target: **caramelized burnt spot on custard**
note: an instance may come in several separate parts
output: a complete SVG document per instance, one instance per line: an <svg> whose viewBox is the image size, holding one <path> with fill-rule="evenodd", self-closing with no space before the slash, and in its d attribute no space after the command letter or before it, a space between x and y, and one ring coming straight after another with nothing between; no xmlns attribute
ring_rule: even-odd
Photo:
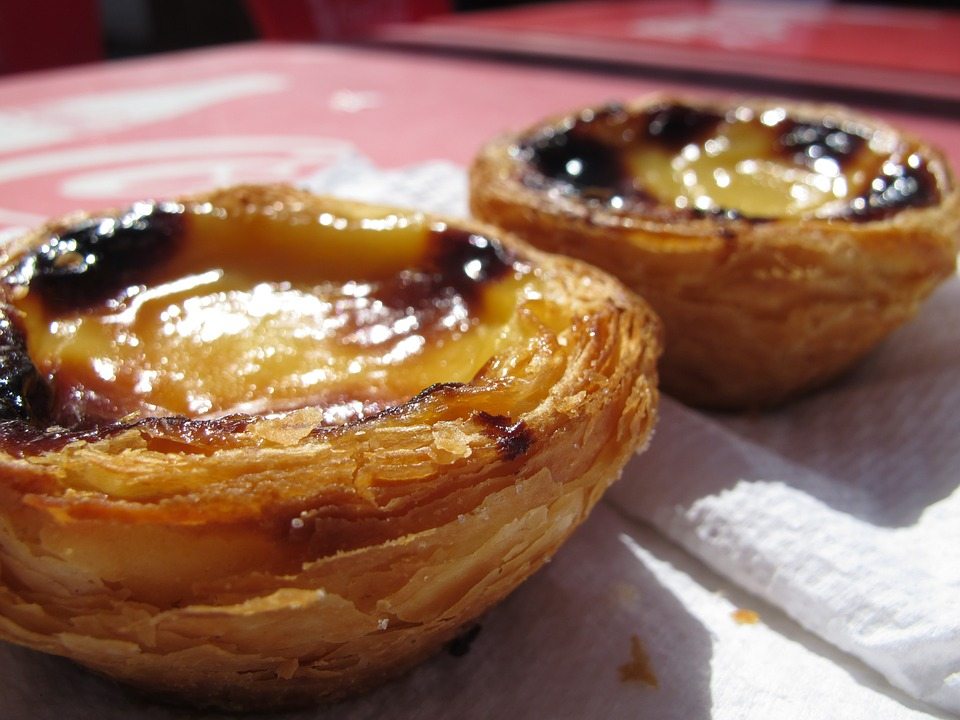
<svg viewBox="0 0 960 720"><path fill-rule="evenodd" d="M183 207L175 204L144 204L137 205L120 217L91 219L52 237L43 245L20 262L10 281L20 285L29 285L31 292L42 297L44 304L52 311L60 314L105 304L123 302L125 293L132 291L145 282L162 262L176 253L175 243L182 238Z"/></svg>
<svg viewBox="0 0 960 720"><path fill-rule="evenodd" d="M321 426L336 426L368 418L408 402L426 388L468 382L495 351L534 273L495 239L410 215L357 218L324 213L310 218L284 208L230 212L203 204L196 206L142 206L116 219L95 219L61 231L21 259L3 277L0 340L4 376L0 382L0 440L20 453L52 449L77 438L92 439L137 426L157 446L203 449L227 444L258 418L308 407L323 409Z"/></svg>
<svg viewBox="0 0 960 720"><path fill-rule="evenodd" d="M929 207L938 204L942 198L938 183L924 159L918 153L910 153L902 160L886 160L881 167L881 172L874 177L868 188L852 200L839 214L855 220L872 220L886 218L907 207Z"/></svg>
<svg viewBox="0 0 960 720"><path fill-rule="evenodd" d="M702 144L716 133L723 120L721 115L695 108L681 105L665 105L646 112L639 120L637 131L643 141L678 153L691 144Z"/></svg>
<svg viewBox="0 0 960 720"><path fill-rule="evenodd" d="M4 307L0 306L0 387L0 423L28 420L32 418L45 418L49 413L49 390L30 360L22 332L15 322L9 315Z"/></svg>
<svg viewBox="0 0 960 720"><path fill-rule="evenodd" d="M654 217L718 217L764 220L792 217L840 218L859 221L884 219L905 208L936 205L942 191L921 152L887 132L826 116L815 121L792 118L781 108L755 109L741 105L725 112L668 102L636 112L617 106L585 111L561 123L534 132L510 150L522 166L520 181L530 188L577 197L615 212L641 212Z"/></svg>
<svg viewBox="0 0 960 720"><path fill-rule="evenodd" d="M508 460L513 460L527 453L534 441L533 433L523 420L514 422L509 417L502 415L494 415L481 410L475 416L483 425L487 434L494 439L501 455Z"/></svg>
<svg viewBox="0 0 960 720"><path fill-rule="evenodd" d="M523 181L530 187L545 189L551 185L586 196L596 193L603 199L618 193L631 191L627 169L615 138L605 137L601 131L604 127L620 125L626 114L610 107L602 112L585 111L575 120L558 127L547 126L511 151L534 171L524 174Z"/></svg>

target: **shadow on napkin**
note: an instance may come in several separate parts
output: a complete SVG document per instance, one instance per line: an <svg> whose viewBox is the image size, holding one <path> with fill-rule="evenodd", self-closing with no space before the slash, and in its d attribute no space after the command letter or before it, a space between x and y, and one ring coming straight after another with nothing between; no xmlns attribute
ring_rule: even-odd
<svg viewBox="0 0 960 720"><path fill-rule="evenodd" d="M955 277L933 295L914 320L897 331L858 368L827 389L780 410L758 415L716 417L719 423L785 458L832 480L826 493L811 489L821 501L872 524L894 527L913 526L927 508L951 495L960 484L960 445L957 441L957 413L960 406L960 278Z"/></svg>

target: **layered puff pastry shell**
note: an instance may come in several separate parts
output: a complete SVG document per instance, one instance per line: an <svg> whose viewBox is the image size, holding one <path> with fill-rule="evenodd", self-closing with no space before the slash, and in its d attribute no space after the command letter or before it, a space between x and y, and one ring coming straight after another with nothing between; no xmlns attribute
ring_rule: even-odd
<svg viewBox="0 0 960 720"><path fill-rule="evenodd" d="M650 302L664 322L666 347L661 366L662 389L692 405L729 409L772 406L826 382L852 365L889 332L915 314L919 303L954 270L960 227L960 195L942 155L921 140L843 108L767 102L723 103L661 97L577 111L493 140L481 151L470 172L471 207L475 216L517 234L541 248L577 257L610 271Z"/></svg>
<svg viewBox="0 0 960 720"><path fill-rule="evenodd" d="M656 372L661 330L654 314L614 279L577 261L547 255L490 229L407 212L322 198L283 187L240 187L172 202L136 205L128 211L56 221L4 248L0 334L0 638L67 657L114 678L180 702L239 709L290 707L345 697L402 672L449 641L546 561L581 521L651 430L657 403Z"/></svg>

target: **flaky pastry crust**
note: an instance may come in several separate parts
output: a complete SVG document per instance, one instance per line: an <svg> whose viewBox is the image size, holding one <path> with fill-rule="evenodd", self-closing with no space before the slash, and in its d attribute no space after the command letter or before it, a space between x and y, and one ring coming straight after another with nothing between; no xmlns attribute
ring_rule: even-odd
<svg viewBox="0 0 960 720"><path fill-rule="evenodd" d="M136 417L87 428L47 428L7 407L0 453L0 638L71 658L95 670L178 702L243 710L284 708L343 698L398 675L442 646L523 581L557 550L649 435L655 418L659 324L652 312L609 276L574 260L546 255L487 227L392 211L390 217L465 229L503 244L520 276L534 278L536 291L521 297L493 355L464 383L438 382L367 416L331 424L322 407L307 406L259 415L232 414L225 418ZM280 187L240 187L179 200L187 214L214 211L227 220L255 217L302 225L322 218L383 216L387 211ZM48 224L7 248L7 273L31 252L83 219L76 216Z"/></svg>
<svg viewBox="0 0 960 720"><path fill-rule="evenodd" d="M773 406L823 384L850 367L895 328L913 316L922 300L954 271L960 233L960 195L943 155L926 143L881 122L835 106L758 101L731 103L657 97L626 105L592 108L556 117L491 141L478 155L470 171L471 208L476 217L499 226L544 249L583 259L617 276L652 305L664 322L666 347L660 370L663 390L690 404L719 410ZM824 190L831 201L798 209L756 182L756 198L738 198L731 176L756 169L765 152L781 156L770 166L799 181L782 188L806 200ZM736 143L754 144L753 133L770 146L753 157ZM651 169L650 157L662 154L664 168ZM656 187L672 172L677 188ZM762 210L772 199L777 210L768 214ZM712 190L725 199L719 202L710 197Z"/></svg>

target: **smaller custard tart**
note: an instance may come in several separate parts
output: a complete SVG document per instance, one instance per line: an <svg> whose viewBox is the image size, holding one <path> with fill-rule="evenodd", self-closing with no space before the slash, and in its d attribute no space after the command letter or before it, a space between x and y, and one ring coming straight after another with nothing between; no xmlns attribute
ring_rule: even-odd
<svg viewBox="0 0 960 720"><path fill-rule="evenodd" d="M470 173L471 210L478 219L495 224L546 250L581 258L616 275L651 304L664 322L666 346L660 369L662 390L691 405L718 409L741 409L776 405L827 382L850 367L895 328L913 316L922 300L954 271L960 233L960 196L942 154L917 138L842 107L761 101L713 102L657 97L630 104L590 108L542 122L529 129L492 140L476 158Z"/></svg>
<svg viewBox="0 0 960 720"><path fill-rule="evenodd" d="M178 702L246 710L298 706L343 698L397 675L456 636L539 567L573 531L651 432L656 410L660 325L653 312L615 279L574 259L545 254L488 227L310 195L287 187L244 186L171 202L138 204L126 211L56 221L5 247L0 298L0 638L73 659L102 673Z"/></svg>

